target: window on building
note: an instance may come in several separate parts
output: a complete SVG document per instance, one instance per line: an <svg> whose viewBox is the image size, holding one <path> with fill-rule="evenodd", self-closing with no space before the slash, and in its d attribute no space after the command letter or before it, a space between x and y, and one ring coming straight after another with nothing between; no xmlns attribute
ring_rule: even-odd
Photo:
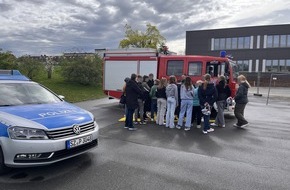
<svg viewBox="0 0 290 190"><path fill-rule="evenodd" d="M221 50L238 49L250 49L251 47L251 37L235 37L233 38L215 38L213 42L214 44L213 43L214 50Z"/></svg>
<svg viewBox="0 0 290 190"><path fill-rule="evenodd" d="M267 36L267 48L281 48L290 47L290 35L271 35Z"/></svg>
<svg viewBox="0 0 290 190"><path fill-rule="evenodd" d="M265 71L267 72L271 72L272 70L272 60L266 60Z"/></svg>
<svg viewBox="0 0 290 190"><path fill-rule="evenodd" d="M232 48L231 45L231 38L226 38L226 49L231 49Z"/></svg>
<svg viewBox="0 0 290 190"><path fill-rule="evenodd" d="M219 43L220 39L219 38L215 38L214 41L214 50L220 50Z"/></svg>
<svg viewBox="0 0 290 190"><path fill-rule="evenodd" d="M202 74L202 62L189 62L188 75L191 76L201 76Z"/></svg>
<svg viewBox="0 0 290 190"><path fill-rule="evenodd" d="M286 65L285 67L286 60L279 60L279 71L285 72L286 70Z"/></svg>
<svg viewBox="0 0 290 190"><path fill-rule="evenodd" d="M279 72L279 60L272 60L272 72Z"/></svg>
<svg viewBox="0 0 290 190"><path fill-rule="evenodd" d="M273 36L267 36L267 48L269 48L273 47Z"/></svg>
<svg viewBox="0 0 290 190"><path fill-rule="evenodd" d="M220 50L224 50L226 46L225 45L225 38L220 38Z"/></svg>
<svg viewBox="0 0 290 190"><path fill-rule="evenodd" d="M273 47L276 47L274 48L279 47L279 35L274 35L273 40Z"/></svg>
<svg viewBox="0 0 290 190"><path fill-rule="evenodd" d="M286 71L289 72L290 72L290 59L287 59L286 62Z"/></svg>
<svg viewBox="0 0 290 190"><path fill-rule="evenodd" d="M232 41L231 45L232 43L232 49L237 49L238 39L236 38L232 38L231 42Z"/></svg>
<svg viewBox="0 0 290 190"><path fill-rule="evenodd" d="M287 40L287 36L285 35L281 35L280 38L280 47L286 47Z"/></svg>
<svg viewBox="0 0 290 190"><path fill-rule="evenodd" d="M168 76L172 75L181 76L183 73L183 69L184 61L182 60L169 60L167 66L167 74Z"/></svg>
<svg viewBox="0 0 290 190"><path fill-rule="evenodd" d="M266 60L265 71L268 72L290 72L290 60L280 59L282 60Z"/></svg>
<svg viewBox="0 0 290 190"><path fill-rule="evenodd" d="M250 44L251 38L249 37L245 37L244 40L244 49L250 49Z"/></svg>
<svg viewBox="0 0 290 190"><path fill-rule="evenodd" d="M239 37L238 40L238 49L243 49L244 47L244 38L243 37Z"/></svg>
<svg viewBox="0 0 290 190"><path fill-rule="evenodd" d="M238 60L237 63L239 72L240 71L244 71L248 72L249 70L249 60Z"/></svg>

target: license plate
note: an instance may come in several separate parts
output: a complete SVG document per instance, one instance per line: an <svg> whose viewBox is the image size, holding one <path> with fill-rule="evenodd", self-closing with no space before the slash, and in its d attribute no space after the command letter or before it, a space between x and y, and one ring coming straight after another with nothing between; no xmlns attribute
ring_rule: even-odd
<svg viewBox="0 0 290 190"><path fill-rule="evenodd" d="M85 136L80 138L73 139L66 141L66 145L67 149L73 148L87 143L92 142L92 135L87 135L89 136Z"/></svg>

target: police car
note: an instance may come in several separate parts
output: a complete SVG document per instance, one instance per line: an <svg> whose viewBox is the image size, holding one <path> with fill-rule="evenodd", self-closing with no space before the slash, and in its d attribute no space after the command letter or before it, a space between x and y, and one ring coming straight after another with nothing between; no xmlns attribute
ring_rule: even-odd
<svg viewBox="0 0 290 190"><path fill-rule="evenodd" d="M21 167L46 165L72 157L83 153L97 146L98 144L98 132L99 128L91 113L80 108L65 101L59 96L48 89L37 83L30 80L26 77L16 70L0 70L0 173L5 172L10 167Z"/></svg>

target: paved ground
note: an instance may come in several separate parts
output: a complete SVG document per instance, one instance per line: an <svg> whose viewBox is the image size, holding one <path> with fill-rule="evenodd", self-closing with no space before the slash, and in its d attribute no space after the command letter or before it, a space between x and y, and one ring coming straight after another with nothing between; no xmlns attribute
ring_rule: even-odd
<svg viewBox="0 0 290 190"><path fill-rule="evenodd" d="M266 107L266 96L258 97L252 95L252 91L249 92L250 103L247 105L245 114L251 125L246 129L238 129L231 127L235 120L231 115L226 117L226 128L217 128L213 134L203 135L200 129L195 128L188 132L183 130L169 129L150 124L139 127L138 131L130 132L123 128L123 123L117 121L123 115L123 111L115 100L98 100L98 104L94 101L76 104L93 112L100 127L100 144L98 148L84 155L49 166L36 168L16 169L7 174L0 177L0 189L85 189L197 189L246 189L273 189L278 190L282 189L289 190L290 186L290 124L289 117L290 104L287 97L272 96L269 103Z"/></svg>

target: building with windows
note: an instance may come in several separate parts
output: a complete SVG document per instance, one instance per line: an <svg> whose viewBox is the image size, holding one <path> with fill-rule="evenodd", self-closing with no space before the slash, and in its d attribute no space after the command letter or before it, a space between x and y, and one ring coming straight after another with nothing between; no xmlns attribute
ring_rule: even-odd
<svg viewBox="0 0 290 190"><path fill-rule="evenodd" d="M231 55L238 65L240 73L246 75L252 85L257 85L257 82L260 81L261 86L265 86L269 85L270 76L273 72L272 78L274 75L277 80L275 84L278 86L290 86L290 24L286 25L276 25L260 26L236 28L220 29L207 30L187 31L186 34L186 55L208 55L219 56L221 51L226 51L227 55ZM260 79L258 80L258 75Z"/></svg>

